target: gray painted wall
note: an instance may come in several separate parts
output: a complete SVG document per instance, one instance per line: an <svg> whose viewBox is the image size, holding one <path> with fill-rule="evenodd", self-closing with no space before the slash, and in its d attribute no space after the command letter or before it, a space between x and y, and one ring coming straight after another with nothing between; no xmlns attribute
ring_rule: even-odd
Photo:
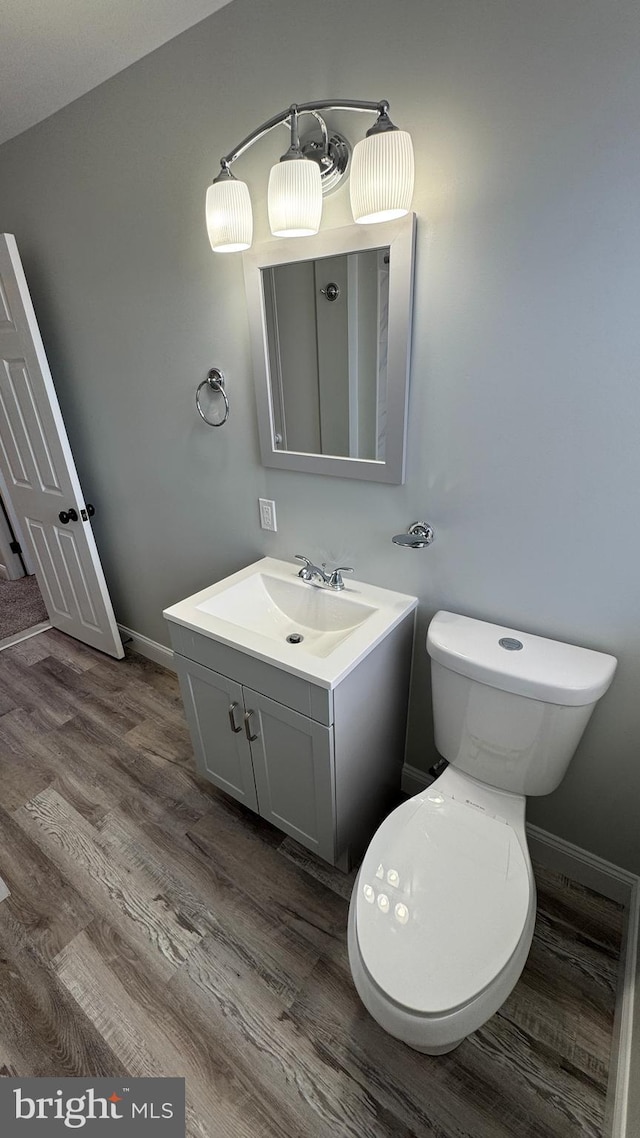
<svg viewBox="0 0 640 1138"><path fill-rule="evenodd" d="M0 227L17 235L86 495L98 505L95 527L119 620L166 644L161 608L265 553L288 558L297 552L355 565L362 579L420 595L408 759L418 767L433 761L424 634L430 615L440 606L615 653L620 668L559 791L530 805L531 821L638 872L640 629L640 469L639 422L640 297L640 9L634 0L353 0L276 0L234 3L0 150ZM400 488L260 468L241 259L210 254L204 227L204 195L220 155L262 119L290 102L332 96L390 99L394 118L413 133L416 151L418 236L408 481ZM232 411L228 427L210 432L192 407L195 384L213 363L225 370ZM264 141L242 160L242 172L255 191L257 239L268 237L264 195L269 166L286 145L285 131ZM415 554L392 546L390 536L417 518L430 520L438 535L432 548ZM280 532L270 536L258 528L258 495L276 499ZM326 200L324 226L350 222L347 190ZM351 138L370 124L361 116L341 116Z"/></svg>

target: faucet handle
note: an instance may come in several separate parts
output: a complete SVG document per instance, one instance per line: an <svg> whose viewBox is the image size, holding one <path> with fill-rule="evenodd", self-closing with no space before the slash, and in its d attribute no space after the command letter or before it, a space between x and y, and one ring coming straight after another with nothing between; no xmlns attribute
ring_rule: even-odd
<svg viewBox="0 0 640 1138"><path fill-rule="evenodd" d="M344 583L342 577L342 573L345 572L351 573L355 570L351 567L341 566L336 568L330 573L328 581L329 586L334 589L339 590L344 589Z"/></svg>
<svg viewBox="0 0 640 1138"><path fill-rule="evenodd" d="M302 567L299 571L298 576L305 580L311 580L313 573L312 575L313 563L305 556L296 554L294 558L304 563Z"/></svg>

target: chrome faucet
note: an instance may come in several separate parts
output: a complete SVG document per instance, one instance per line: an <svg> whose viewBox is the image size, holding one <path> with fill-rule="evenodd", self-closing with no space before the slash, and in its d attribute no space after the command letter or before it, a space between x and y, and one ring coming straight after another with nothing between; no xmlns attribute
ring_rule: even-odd
<svg viewBox="0 0 640 1138"><path fill-rule="evenodd" d="M342 577L342 572L353 572L353 568L342 566L338 567L326 573L326 562L320 568L314 564L304 555L295 555L296 559L304 563L298 574L301 579L311 583L317 580L319 583L337 591L341 590L345 587Z"/></svg>

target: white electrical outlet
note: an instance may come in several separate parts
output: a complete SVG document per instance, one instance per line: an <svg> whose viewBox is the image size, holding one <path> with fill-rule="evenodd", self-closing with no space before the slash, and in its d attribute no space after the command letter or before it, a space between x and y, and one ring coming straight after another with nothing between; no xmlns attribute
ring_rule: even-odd
<svg viewBox="0 0 640 1138"><path fill-rule="evenodd" d="M263 529L275 532L277 530L275 501L259 498L260 523Z"/></svg>

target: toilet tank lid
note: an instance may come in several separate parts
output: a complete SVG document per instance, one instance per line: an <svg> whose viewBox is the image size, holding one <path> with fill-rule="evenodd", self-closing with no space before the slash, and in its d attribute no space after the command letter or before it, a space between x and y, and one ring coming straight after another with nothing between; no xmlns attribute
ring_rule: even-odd
<svg viewBox="0 0 640 1138"><path fill-rule="evenodd" d="M553 640L442 610L432 618L427 635L427 650L432 659L456 673L508 692L559 705L576 706L595 703L609 688L618 661L611 655Z"/></svg>

